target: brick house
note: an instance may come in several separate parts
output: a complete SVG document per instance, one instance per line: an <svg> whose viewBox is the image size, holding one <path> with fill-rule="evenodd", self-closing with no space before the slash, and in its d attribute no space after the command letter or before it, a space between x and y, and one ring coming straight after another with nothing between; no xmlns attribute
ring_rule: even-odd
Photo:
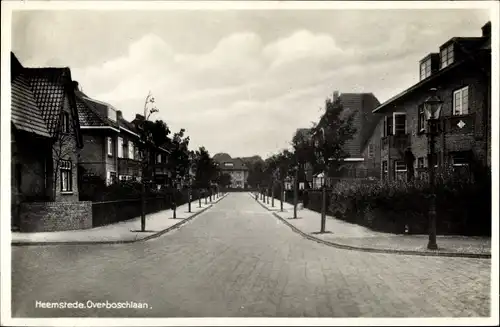
<svg viewBox="0 0 500 327"><path fill-rule="evenodd" d="M117 147L118 137L120 133L119 125L117 121L117 110L109 104L91 98L79 90L78 83L74 83L77 102L78 114L83 137L84 147L81 152L79 164L81 171L81 176L82 180L86 180L91 177L98 177L108 185L118 178L118 161L117 156L118 152Z"/></svg>
<svg viewBox="0 0 500 327"><path fill-rule="evenodd" d="M383 116L383 126L380 130L380 141L381 175L384 180L405 179L408 171L415 171L417 175L424 175L427 166L428 140L425 133L426 123L423 110L423 103L428 96L430 88L437 88L437 95L444 101L440 121L441 132L436 141L437 167L451 166L460 169L478 164L490 166L490 116L491 106L490 102L491 86L490 76L491 68L491 22L482 26L482 35L477 37L453 37L440 46L439 52L426 55L420 62L420 81L414 85L377 107L373 112Z"/></svg>
<svg viewBox="0 0 500 327"><path fill-rule="evenodd" d="M151 145L149 149L149 155L150 171L149 173L154 184L159 188L163 186L171 185L171 177L172 175L169 170L168 162L171 152L168 144L161 146L155 146ZM122 129L127 132L134 131L134 135L136 136L135 141L138 142L140 138L139 134L141 130L141 125L144 120L144 116L140 114L136 114L135 119L130 122L126 121L122 116L120 111L120 124L123 124Z"/></svg>
<svg viewBox="0 0 500 327"><path fill-rule="evenodd" d="M343 111L340 117L345 117L355 111L353 125L356 129L352 139L347 141L344 148L348 155L345 159L341 167L340 176L350 178L365 177L375 175L378 171L374 162L375 157L372 154L376 151L371 145L367 145L368 141L376 128L380 120L379 115L374 115L372 111L380 104L377 98L371 93L341 93L334 91L332 101L340 100L343 106ZM318 128L322 126L325 116L322 116L318 124ZM363 153L369 148L370 157Z"/></svg>
<svg viewBox="0 0 500 327"><path fill-rule="evenodd" d="M213 159L216 163L220 169L223 174L225 173L231 175L231 188L247 188L247 180L249 172L249 169L243 161L239 158L231 158L229 154L225 153L219 153L214 155Z"/></svg>
<svg viewBox="0 0 500 327"><path fill-rule="evenodd" d="M80 161L83 180L88 180L90 176L97 176L108 185L120 180L135 180L140 181L142 177L142 167L139 149L140 136L137 125L132 122L128 122L123 116L122 112L109 104L89 97L78 89L78 85L75 81L79 119L85 146L82 150ZM154 166L154 176L166 175L166 167L160 163L166 164L169 151L162 148L156 148L150 152L150 161Z"/></svg>
<svg viewBox="0 0 500 327"><path fill-rule="evenodd" d="M25 232L49 231L88 228L92 226L91 203L79 201L77 170L78 157L83 145L78 118L75 95L73 91L70 68L25 68L11 52L11 107L12 111L11 122L12 177L11 181L12 203L12 228Z"/></svg>

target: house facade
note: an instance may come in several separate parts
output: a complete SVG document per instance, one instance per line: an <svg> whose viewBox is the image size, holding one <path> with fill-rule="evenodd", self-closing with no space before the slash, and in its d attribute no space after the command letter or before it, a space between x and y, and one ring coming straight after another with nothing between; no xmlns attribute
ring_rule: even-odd
<svg viewBox="0 0 500 327"><path fill-rule="evenodd" d="M12 198L12 228L25 232L34 232L90 228L92 224L91 203L79 201L77 161L83 145L78 118L75 95L73 91L70 68L24 68L15 55L11 52L11 88L12 92L11 141L12 158L11 162L12 174L11 186Z"/></svg>
<svg viewBox="0 0 500 327"><path fill-rule="evenodd" d="M439 53L432 53L424 57L419 63L420 81L416 84L380 105L372 112L382 116L382 124L379 128L380 150L380 172L383 180L405 179L409 175L424 176L427 167L428 143L426 132L427 123L424 116L423 103L430 95L430 89L434 87L443 103L439 125L440 133L436 141L436 158L438 167L450 166L459 169L477 164L490 166L491 110L490 98L491 90L490 74L491 70L491 23L482 26L482 36L465 38L454 37L440 46Z"/></svg>
<svg viewBox="0 0 500 327"><path fill-rule="evenodd" d="M381 104L376 97L371 93L342 93L334 90L332 98L333 102L340 100L343 107L343 111L340 117L346 117L354 112L353 126L356 130L351 140L347 141L343 148L347 155L340 169L339 177L352 178L365 178L377 174L374 151L374 148L370 147L370 156L364 154L369 139L380 122L380 116L373 114L373 110ZM324 116L318 122L318 128L323 124Z"/></svg>
<svg viewBox="0 0 500 327"><path fill-rule="evenodd" d="M231 177L231 188L247 188L247 180L249 172L249 168L245 164L240 158L231 158L228 154L224 153L215 154L213 158L216 163L223 174L229 174Z"/></svg>

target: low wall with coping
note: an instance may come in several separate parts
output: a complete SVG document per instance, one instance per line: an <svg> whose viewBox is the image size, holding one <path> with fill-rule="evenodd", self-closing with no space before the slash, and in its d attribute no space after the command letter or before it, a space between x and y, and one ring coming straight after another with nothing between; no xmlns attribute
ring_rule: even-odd
<svg viewBox="0 0 500 327"><path fill-rule="evenodd" d="M20 232L47 232L56 231L75 230L92 228L92 202L88 201L80 201L78 202L40 202L24 203L20 204L20 210L19 215L20 223Z"/></svg>

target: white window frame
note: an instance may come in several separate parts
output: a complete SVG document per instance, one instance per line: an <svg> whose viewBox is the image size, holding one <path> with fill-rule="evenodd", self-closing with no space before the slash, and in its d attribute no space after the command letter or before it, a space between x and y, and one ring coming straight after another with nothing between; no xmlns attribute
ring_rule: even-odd
<svg viewBox="0 0 500 327"><path fill-rule="evenodd" d="M124 156L124 152L123 150L124 144L123 140L124 141L122 137L118 137L118 145L117 149L118 153L118 158L123 158Z"/></svg>
<svg viewBox="0 0 500 327"><path fill-rule="evenodd" d="M107 137L107 152L108 156L113 156L113 139L111 137Z"/></svg>
<svg viewBox="0 0 500 327"><path fill-rule="evenodd" d="M161 156L161 154L157 154L157 156L156 160L158 164L162 163Z"/></svg>
<svg viewBox="0 0 500 327"><path fill-rule="evenodd" d="M135 150L134 147L134 143L131 141L129 141L128 144L128 158L130 159L134 159Z"/></svg>
<svg viewBox="0 0 500 327"><path fill-rule="evenodd" d="M467 163L460 163L456 164L455 161L456 157L454 154L452 157L452 166L454 167L469 166L469 164Z"/></svg>
<svg viewBox="0 0 500 327"><path fill-rule="evenodd" d="M420 66L420 80L424 80L425 79L431 75L431 58L429 58L421 63ZM421 73L423 72L424 74Z"/></svg>
<svg viewBox="0 0 500 327"><path fill-rule="evenodd" d="M391 135L396 135L395 130L396 132L396 116L405 116L405 121L404 134L407 134L407 125L406 112L394 112L393 115L393 134Z"/></svg>
<svg viewBox="0 0 500 327"><path fill-rule="evenodd" d="M394 162L394 168L395 172L406 172L407 170L407 168L405 162L402 160L397 160L395 161ZM404 165L404 169L398 169L398 163L402 163Z"/></svg>
<svg viewBox="0 0 500 327"><path fill-rule="evenodd" d="M65 192L71 192L73 191L72 170L72 164L71 160L60 160L59 166L60 174L59 172L60 178L60 191L64 193ZM67 179L64 178L64 176L67 176Z"/></svg>
<svg viewBox="0 0 500 327"><path fill-rule="evenodd" d="M440 57L441 69L446 67L450 65L454 62L454 48L453 43L451 43L440 51ZM443 59L444 58L443 54L446 54L446 59L444 62ZM450 55L451 53L451 57Z"/></svg>
<svg viewBox="0 0 500 327"><path fill-rule="evenodd" d="M385 160L383 161L382 162L382 169L383 173L388 173L388 162L389 161ZM385 168L384 166L385 163Z"/></svg>
<svg viewBox="0 0 500 327"><path fill-rule="evenodd" d="M468 85L454 91L453 94L452 104L453 108L452 109L453 115L467 115L469 112L469 87ZM464 91L466 91L467 95L467 106L468 107L464 108ZM458 111L457 109L456 96L459 95L460 101Z"/></svg>
<svg viewBox="0 0 500 327"><path fill-rule="evenodd" d="M417 168L425 168L425 159L424 157L420 157L418 158L417 158L416 162ZM420 167L419 163L421 159L422 164Z"/></svg>
<svg viewBox="0 0 500 327"><path fill-rule="evenodd" d="M425 131L426 123L424 107L423 105L418 105L417 108L417 128L420 127L418 131L419 133L423 133Z"/></svg>

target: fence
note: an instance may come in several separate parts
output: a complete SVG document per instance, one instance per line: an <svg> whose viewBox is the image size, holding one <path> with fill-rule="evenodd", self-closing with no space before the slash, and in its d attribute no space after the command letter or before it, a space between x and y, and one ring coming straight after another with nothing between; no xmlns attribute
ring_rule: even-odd
<svg viewBox="0 0 500 327"><path fill-rule="evenodd" d="M92 202L92 223L93 227L101 226L132 219L141 216L142 207L140 198L131 199L112 201ZM172 209L174 199L177 206L183 205L188 202L188 194L187 190L183 190L175 194L175 200L172 194L160 197L148 198L146 200L146 214L149 214L165 210ZM191 196L193 201L195 201L207 194L193 190Z"/></svg>

